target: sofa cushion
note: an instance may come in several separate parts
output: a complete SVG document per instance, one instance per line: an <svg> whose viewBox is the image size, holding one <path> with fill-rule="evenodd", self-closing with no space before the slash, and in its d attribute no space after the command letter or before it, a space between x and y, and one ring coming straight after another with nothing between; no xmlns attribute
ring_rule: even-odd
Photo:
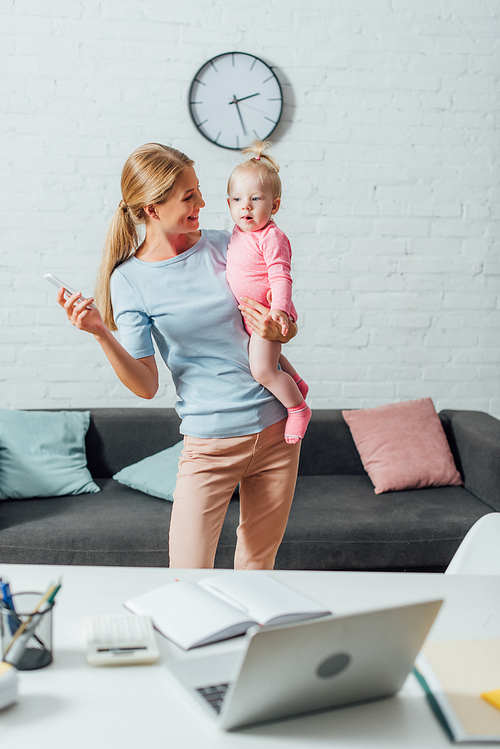
<svg viewBox="0 0 500 749"><path fill-rule="evenodd" d="M96 479L102 491L98 494L78 497L55 497L42 499L7 500L0 503L0 563L102 565L157 567L168 567L168 536L172 504L122 485L112 479ZM220 538L220 547L216 559L216 566L231 568L233 564L239 509L239 502L232 502Z"/></svg>
<svg viewBox="0 0 500 749"><path fill-rule="evenodd" d="M66 411L53 412L41 411L21 411L0 409L0 500L71 495L99 492L99 488L94 482L87 466L85 438L90 422L90 412Z"/></svg>
<svg viewBox="0 0 500 749"><path fill-rule="evenodd" d="M78 497L14 500L10 500L0 503L0 560L5 563L64 564L138 566L168 566L168 535L171 504L121 485L111 479L97 479L101 493Z"/></svg>
<svg viewBox="0 0 500 749"><path fill-rule="evenodd" d="M424 398L419 400L396 403L373 408L342 412L351 432L365 469L373 482L376 495L385 492L436 486L462 485L463 481L456 467L443 427L430 398Z"/></svg>
<svg viewBox="0 0 500 749"><path fill-rule="evenodd" d="M445 568L465 534L477 519L492 510L462 487L454 486L398 492L397 501L388 506L386 496L374 494L372 484L368 476L299 476L286 531L276 559L276 569L354 570L420 568Z"/></svg>
<svg viewBox="0 0 500 749"><path fill-rule="evenodd" d="M133 488L150 495L168 500L173 502L173 493L175 489L180 455L183 447L183 440L173 446L124 468L113 476L113 479L126 486Z"/></svg>
<svg viewBox="0 0 500 749"><path fill-rule="evenodd" d="M460 486L400 492L390 511L384 497L375 495L368 476L299 476L287 529L276 559L276 569L318 570L341 569L405 569L446 566L467 531L478 518L492 510ZM125 487L110 479L98 480L101 494L59 498L8 500L0 503L0 562L9 563L147 566L168 566L168 537L171 503ZM233 565L240 502L230 502L216 554L215 567L230 569Z"/></svg>

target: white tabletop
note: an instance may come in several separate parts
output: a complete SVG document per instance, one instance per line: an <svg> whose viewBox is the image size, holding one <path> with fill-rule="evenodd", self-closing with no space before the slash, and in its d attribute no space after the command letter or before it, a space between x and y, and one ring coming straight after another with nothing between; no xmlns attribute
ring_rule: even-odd
<svg viewBox="0 0 500 749"><path fill-rule="evenodd" d="M142 746L182 749L287 749L334 746L338 749L438 748L451 744L436 720L416 679L411 674L400 693L394 698L255 727L232 733L220 732L172 682L164 666L169 658L193 658L158 634L163 657L157 665L108 668L94 668L85 664L83 618L88 615L125 612L121 604L127 599L176 579L195 580L207 575L207 570L173 570L154 568L0 565L0 574L10 580L13 592L25 590L45 591L50 581L62 575L63 584L54 609L54 662L44 670L20 673L20 702L0 712L0 746L4 749L33 745L40 749L80 749L130 749ZM470 577L404 573L278 572L271 574L340 614L440 597L446 600L431 632L431 639L500 637L500 577ZM211 652L238 647L242 638L210 646Z"/></svg>

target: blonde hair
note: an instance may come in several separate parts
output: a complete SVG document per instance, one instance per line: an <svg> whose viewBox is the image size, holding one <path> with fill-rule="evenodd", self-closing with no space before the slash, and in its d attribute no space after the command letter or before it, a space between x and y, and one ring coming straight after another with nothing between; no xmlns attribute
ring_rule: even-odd
<svg viewBox="0 0 500 749"><path fill-rule="evenodd" d="M106 236L95 291L95 301L105 323L110 330L117 330L112 308L110 289L110 279L114 270L133 255L139 244L138 226L144 223L146 218L144 207L151 204L165 202L170 196L181 173L195 163L184 154L173 148L155 143L150 143L137 148L126 161L121 175L121 189L122 199L113 217Z"/></svg>
<svg viewBox="0 0 500 749"><path fill-rule="evenodd" d="M259 170L261 180L264 181L268 178L272 192L273 198L281 198L282 190L281 181L279 175L279 166L277 160L272 156L264 152L271 146L270 141L255 140L252 144L242 149L242 154L254 154L251 158L236 166L229 178L227 189L228 195L230 194L231 186L234 179L238 174L244 171L255 170Z"/></svg>

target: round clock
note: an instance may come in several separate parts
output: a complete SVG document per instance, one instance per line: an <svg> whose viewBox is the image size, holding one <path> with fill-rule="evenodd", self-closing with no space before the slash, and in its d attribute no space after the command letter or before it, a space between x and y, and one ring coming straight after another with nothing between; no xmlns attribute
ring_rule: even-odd
<svg viewBox="0 0 500 749"><path fill-rule="evenodd" d="M213 143L224 148L238 150L249 144L255 139L264 140L275 130L282 112L283 102L281 86L272 69L260 59L250 54L237 52L231 52L214 57L202 66L195 76L191 85L189 95L189 108L194 123L202 135Z"/></svg>

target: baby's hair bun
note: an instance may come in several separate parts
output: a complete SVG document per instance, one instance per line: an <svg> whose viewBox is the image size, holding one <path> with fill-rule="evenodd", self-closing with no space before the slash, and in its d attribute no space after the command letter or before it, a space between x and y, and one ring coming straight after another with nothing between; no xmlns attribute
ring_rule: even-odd
<svg viewBox="0 0 500 749"><path fill-rule="evenodd" d="M268 140L262 141L257 139L248 146L242 149L242 154L251 154L251 158L244 161L235 167L229 178L227 189L228 196L230 195L232 182L237 175L247 171L257 172L260 178L263 182L269 180L274 198L281 198L281 192L282 188L279 173L279 165L275 158L264 152L272 145Z"/></svg>
<svg viewBox="0 0 500 749"><path fill-rule="evenodd" d="M248 146L241 150L243 154L253 154L250 160L257 163L261 162L273 168L279 173L279 166L277 161L271 156L265 153L272 145L270 141L266 140L263 141L256 139Z"/></svg>

